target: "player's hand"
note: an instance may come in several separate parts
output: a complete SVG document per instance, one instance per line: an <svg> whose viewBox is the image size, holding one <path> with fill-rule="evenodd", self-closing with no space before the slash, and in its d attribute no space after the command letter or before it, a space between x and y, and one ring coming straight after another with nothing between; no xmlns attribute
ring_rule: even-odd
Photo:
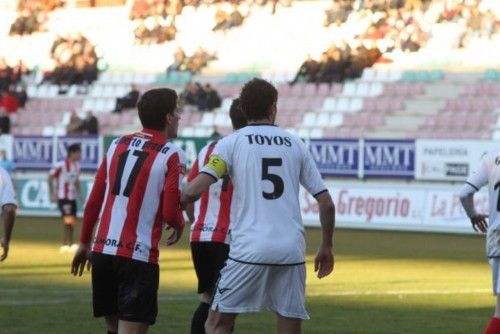
<svg viewBox="0 0 500 334"><path fill-rule="evenodd" d="M328 246L321 245L316 255L315 260L315 266L314 268L317 273L317 277L321 279L322 278L328 276L333 271L334 265L334 257L332 253L332 247Z"/></svg>
<svg viewBox="0 0 500 334"><path fill-rule="evenodd" d="M473 229L477 232L487 233L488 225L486 219L488 216L489 215L479 214L472 218L471 217L471 221Z"/></svg>
<svg viewBox="0 0 500 334"><path fill-rule="evenodd" d="M172 229L172 233L167 240L167 246L170 246L178 242L182 236L183 232L184 226L180 228L167 228L167 230Z"/></svg>
<svg viewBox="0 0 500 334"><path fill-rule="evenodd" d="M87 268L87 271L89 271L91 267L91 263L89 259L90 257L90 248L88 244L80 244L80 245L74 256L71 267L71 273L75 276L82 276L85 266L86 264Z"/></svg>
<svg viewBox="0 0 500 334"><path fill-rule="evenodd" d="M0 242L1 246L3 250L3 252L1 256L0 257L0 262L4 261L8 256L9 248L9 243L4 239L6 238L2 238Z"/></svg>

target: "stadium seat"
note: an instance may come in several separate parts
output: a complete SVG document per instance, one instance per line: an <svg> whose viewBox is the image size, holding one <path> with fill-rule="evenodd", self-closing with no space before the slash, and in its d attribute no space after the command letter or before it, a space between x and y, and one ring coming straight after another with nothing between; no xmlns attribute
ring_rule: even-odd
<svg viewBox="0 0 500 334"><path fill-rule="evenodd" d="M371 85L368 83L362 83L364 82L357 84L356 91L353 95L352 93L353 96L360 97L366 97L370 96L370 89Z"/></svg>
<svg viewBox="0 0 500 334"><path fill-rule="evenodd" d="M416 72L410 71L404 71L402 75L402 80L406 82L415 82L417 79L415 73Z"/></svg>
<svg viewBox="0 0 500 334"><path fill-rule="evenodd" d="M325 112L322 112L317 114L317 117L315 121L315 126L318 127L324 127L329 126L330 122L330 117L333 116L329 113Z"/></svg>
<svg viewBox="0 0 500 334"><path fill-rule="evenodd" d="M310 130L309 137L315 139L319 139L323 137L323 130L320 128L313 128Z"/></svg>
<svg viewBox="0 0 500 334"><path fill-rule="evenodd" d="M354 99L350 99L349 107L348 111L352 112L356 112L362 110L363 108L363 100L359 98L352 98Z"/></svg>
<svg viewBox="0 0 500 334"><path fill-rule="evenodd" d="M361 79L364 81L369 81L367 82L376 81L377 75L377 71L371 68L365 68L363 71Z"/></svg>
<svg viewBox="0 0 500 334"><path fill-rule="evenodd" d="M349 111L350 107L350 99L348 98L342 97L337 99L337 103L335 109L335 111L340 112L345 112Z"/></svg>
<svg viewBox="0 0 500 334"><path fill-rule="evenodd" d="M330 88L331 88L329 84L328 84L323 83L318 86L317 95L320 96L325 97L329 95L330 93Z"/></svg>
<svg viewBox="0 0 500 334"><path fill-rule="evenodd" d="M210 127L214 125L215 121L215 117L213 113L207 112L205 113L204 113L200 123L200 125L205 126L210 126Z"/></svg>
<svg viewBox="0 0 500 334"><path fill-rule="evenodd" d="M494 69L489 69L485 71L483 75L483 79L486 81L496 81L500 79L500 77L498 71Z"/></svg>
<svg viewBox="0 0 500 334"><path fill-rule="evenodd" d="M357 84L353 82L346 82L344 85L343 92L341 93L345 96L356 96L358 92L357 88Z"/></svg>
<svg viewBox="0 0 500 334"><path fill-rule="evenodd" d="M317 113L313 112L309 112L305 114L303 120L303 125L306 126L312 126L316 125Z"/></svg>

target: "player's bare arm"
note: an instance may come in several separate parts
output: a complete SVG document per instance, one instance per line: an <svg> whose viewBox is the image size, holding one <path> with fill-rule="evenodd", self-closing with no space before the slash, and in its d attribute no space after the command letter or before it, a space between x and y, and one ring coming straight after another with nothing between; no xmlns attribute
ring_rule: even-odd
<svg viewBox="0 0 500 334"><path fill-rule="evenodd" d="M321 227L322 231L322 240L315 258L315 270L319 279L327 276L332 272L334 267L333 244L333 238L335 223L335 207L332 199L328 191L325 191L316 196L319 206Z"/></svg>
<svg viewBox="0 0 500 334"><path fill-rule="evenodd" d="M204 173L200 173L187 187L182 193L181 198L181 205L186 205L186 204L194 202L199 199L203 192L207 190L210 186L218 180L211 175Z"/></svg>
<svg viewBox="0 0 500 334"><path fill-rule="evenodd" d="M462 190L460 195L460 199L463 207L465 211L471 222L473 229L478 232L486 233L488 228L487 220L488 216L484 214L478 214L475 209L474 202L474 195L477 190L468 184L466 184Z"/></svg>
<svg viewBox="0 0 500 334"><path fill-rule="evenodd" d="M90 248L90 243L81 243L73 259L71 267L71 273L75 276L82 276L85 266L87 267L87 271L90 271L91 263L89 259L91 251Z"/></svg>
<svg viewBox="0 0 500 334"><path fill-rule="evenodd" d="M12 204L7 204L3 206L4 230L4 236L1 241L1 246L3 250L0 258L0 262L5 260L8 256L10 242L13 228L15 221L16 205Z"/></svg>
<svg viewBox="0 0 500 334"><path fill-rule="evenodd" d="M75 277L78 273L80 277L86 264L89 271L90 269L90 263L89 259L90 253L90 245L94 228L96 224L103 204L106 186L106 157L101 163L95 178L94 184L91 191L86 207L85 205L82 227L80 238L80 244L72 262L71 268L71 272Z"/></svg>
<svg viewBox="0 0 500 334"><path fill-rule="evenodd" d="M75 186L79 200L83 203L84 201L83 193L82 192L81 183L79 179L77 179L76 183L75 181Z"/></svg>
<svg viewBox="0 0 500 334"><path fill-rule="evenodd" d="M185 206L185 211L190 222L191 223L193 223L195 220L194 208L194 204L192 203L187 203Z"/></svg>
<svg viewBox="0 0 500 334"><path fill-rule="evenodd" d="M57 203L57 196L54 190L54 183L55 177L53 174L49 174L48 179L49 192L50 198L52 202Z"/></svg>

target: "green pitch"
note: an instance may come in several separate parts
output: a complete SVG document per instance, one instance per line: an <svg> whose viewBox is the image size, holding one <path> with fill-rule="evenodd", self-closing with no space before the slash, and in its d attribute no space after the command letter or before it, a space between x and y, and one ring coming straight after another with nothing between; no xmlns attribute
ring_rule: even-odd
<svg viewBox="0 0 500 334"><path fill-rule="evenodd" d="M483 237L429 234L338 230L336 240L336 267L333 276L319 281L313 274L312 262L319 239L319 230L310 228L307 232L308 251L307 304L311 319L304 324L304 333L468 333L480 333L493 311L494 299L490 292L490 269L484 257ZM58 219L20 218L16 225L10 255L6 262L0 264L0 333L105 333L102 321L93 318L91 312L90 276L87 272L83 277L73 277L69 275L72 255L59 253L61 227ZM190 317L197 304L195 277L188 248L187 234L176 247L161 249L160 311L157 323L149 332L180 334L189 333ZM239 316L236 329L237 334L274 333L274 317L268 312Z"/></svg>

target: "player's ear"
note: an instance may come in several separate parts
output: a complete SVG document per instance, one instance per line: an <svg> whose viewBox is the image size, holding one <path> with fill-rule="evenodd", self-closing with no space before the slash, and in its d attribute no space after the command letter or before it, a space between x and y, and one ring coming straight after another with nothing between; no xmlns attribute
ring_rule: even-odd
<svg viewBox="0 0 500 334"><path fill-rule="evenodd" d="M273 122L273 124L276 118L277 110L277 102L278 101L274 102L271 108L271 111L270 118Z"/></svg>

